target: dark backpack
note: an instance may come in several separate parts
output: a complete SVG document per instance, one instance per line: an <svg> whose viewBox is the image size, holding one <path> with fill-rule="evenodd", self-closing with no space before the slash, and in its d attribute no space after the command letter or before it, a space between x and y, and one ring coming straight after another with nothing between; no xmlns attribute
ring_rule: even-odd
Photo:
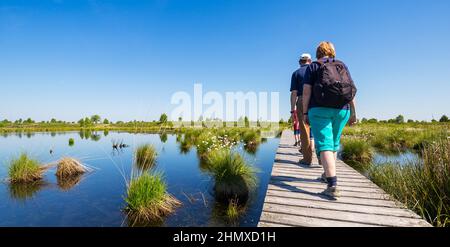
<svg viewBox="0 0 450 247"><path fill-rule="evenodd" d="M356 94L357 90L347 68L343 62L336 60L332 60L334 61L320 62L319 61L320 67L317 73L317 80L313 87L313 95L319 106L334 108L340 109L352 101Z"/></svg>

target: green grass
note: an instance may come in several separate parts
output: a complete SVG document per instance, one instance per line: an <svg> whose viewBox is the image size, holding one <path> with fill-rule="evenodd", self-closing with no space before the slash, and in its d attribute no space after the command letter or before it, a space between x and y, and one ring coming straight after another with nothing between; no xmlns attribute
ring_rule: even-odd
<svg viewBox="0 0 450 247"><path fill-rule="evenodd" d="M228 220L232 222L236 222L239 218L241 214L245 211L243 207L238 203L238 200L231 199L233 200L230 200L227 207L225 211L225 215Z"/></svg>
<svg viewBox="0 0 450 247"><path fill-rule="evenodd" d="M371 162L374 154L373 150L370 144L363 140L357 139L344 139L342 142L342 157L345 162L350 162L369 163Z"/></svg>
<svg viewBox="0 0 450 247"><path fill-rule="evenodd" d="M372 166L369 170L369 177L372 180L387 192L419 214L435 226L449 226L450 220L450 155L450 140L440 140L425 146L422 152L422 162L411 162L407 165L391 164L385 164L376 166Z"/></svg>
<svg viewBox="0 0 450 247"><path fill-rule="evenodd" d="M215 185L214 187L216 199L223 202L227 203L232 199L237 199L241 202L247 201L250 191L257 185L256 173L256 169L248 164L240 154L234 153L228 149L221 149L210 153L207 161L210 167L210 171L215 179Z"/></svg>
<svg viewBox="0 0 450 247"><path fill-rule="evenodd" d="M131 180L128 186L125 200L127 204L126 211L131 219L135 222L143 222L161 220L164 216L172 213L176 207L180 205L180 202L167 193L167 187L163 179L162 175L157 173L151 174L144 172L139 176Z"/></svg>
<svg viewBox="0 0 450 247"><path fill-rule="evenodd" d="M34 182L43 178L44 169L40 166L38 161L31 158L25 153L23 153L17 158L11 160L8 173L9 177L9 181L12 183L19 183Z"/></svg>
<svg viewBox="0 0 450 247"><path fill-rule="evenodd" d="M134 156L135 162L135 166L140 169L143 170L147 170L154 167L155 164L157 159L157 152L154 146L150 144L145 144L137 147Z"/></svg>
<svg viewBox="0 0 450 247"><path fill-rule="evenodd" d="M261 138L259 133L255 130L246 130L242 135L242 140L244 143L244 149L248 152L253 154L256 153L256 152L258 148L261 143Z"/></svg>
<svg viewBox="0 0 450 247"><path fill-rule="evenodd" d="M437 140L445 140L450 134L450 124L446 123L435 123L437 124L423 123L397 124L378 123L368 123L364 124L359 124L353 127L348 127L344 129L343 135L343 139L349 138L349 137L363 140L367 142L379 152L387 154L395 154L406 151L412 151L421 152L424 146Z"/></svg>

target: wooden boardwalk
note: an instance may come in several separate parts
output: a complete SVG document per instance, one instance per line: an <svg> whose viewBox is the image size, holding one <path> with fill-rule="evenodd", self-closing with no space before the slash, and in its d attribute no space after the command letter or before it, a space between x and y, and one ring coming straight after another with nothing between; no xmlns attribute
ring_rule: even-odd
<svg viewBox="0 0 450 247"><path fill-rule="evenodd" d="M294 140L292 131L284 131L281 138L274 163L271 177L266 195L262 214L258 226L263 227L291 226L314 227L371 227L375 226L398 227L424 227L432 226L416 214L393 199L375 184L342 161L338 161L337 165L338 185L342 196L337 200L331 200L319 194L327 185L317 180L324 170L319 166L311 168L298 165L301 155L296 147L291 146ZM316 158L313 164L317 164Z"/></svg>

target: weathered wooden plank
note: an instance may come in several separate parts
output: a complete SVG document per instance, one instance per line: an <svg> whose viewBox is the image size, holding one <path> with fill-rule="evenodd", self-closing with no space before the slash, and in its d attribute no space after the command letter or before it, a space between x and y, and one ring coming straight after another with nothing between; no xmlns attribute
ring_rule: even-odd
<svg viewBox="0 0 450 247"><path fill-rule="evenodd" d="M285 224L269 222L267 221L260 221L258 225L260 227L293 227L295 226Z"/></svg>
<svg viewBox="0 0 450 247"><path fill-rule="evenodd" d="M321 201L333 203L343 203L357 205L363 205L381 207L389 207L393 208L402 207L402 205L395 202L396 201L382 200L377 200L365 198L347 197L341 197L338 201L329 199L317 193L304 189L305 190L298 189L297 192L288 191L272 190L268 190L266 196L275 196L284 198L299 199L311 200L316 201Z"/></svg>
<svg viewBox="0 0 450 247"><path fill-rule="evenodd" d="M313 183L321 183L317 179L311 178L310 179L301 177L297 177L279 176L272 176L271 179L273 181L293 182ZM339 178L338 180L339 186L348 187L366 188L379 189L376 185L368 183L366 184L357 183L351 182L339 181Z"/></svg>
<svg viewBox="0 0 450 247"><path fill-rule="evenodd" d="M287 224L295 226L304 227L375 227L378 225L373 225L367 224L357 223L341 221L317 218L313 217L285 214L270 212L265 212L265 210L262 214L262 218L268 221L281 224Z"/></svg>
<svg viewBox="0 0 450 247"><path fill-rule="evenodd" d="M429 225L417 220L416 218L409 218L392 216L380 215L369 214L353 212L347 212L324 209L311 208L303 207L298 207L282 205L267 203L265 206L265 212L273 212L299 216L312 216L323 219L337 220L356 223L372 224L375 225L392 227L392 226L415 227L425 227Z"/></svg>
<svg viewBox="0 0 450 247"><path fill-rule="evenodd" d="M302 174L309 175L320 176L323 172L322 168L321 170L314 169L308 170L304 169L300 170L297 168L281 168L273 166L273 171L284 172L286 172L294 174ZM338 170L337 172L337 176L341 177L350 178L354 178L367 179L366 177L360 174L357 174L353 172L351 174L350 172L346 173L342 172Z"/></svg>
<svg viewBox="0 0 450 247"><path fill-rule="evenodd" d="M276 170L272 170L272 176L292 177L297 178L312 180L317 181L315 182L320 182L319 177L320 179L321 173L318 173L317 175L299 172L288 172ZM338 183L341 182L348 182L356 184L368 184L372 185L374 184L370 181L366 179L362 178L355 178L337 175L338 177Z"/></svg>
<svg viewBox="0 0 450 247"><path fill-rule="evenodd" d="M388 215L393 216L413 218L418 218L418 216L409 211L402 208L392 208L382 207L363 205L357 205L342 203L334 203L331 201L319 201L295 198L289 198L273 196L266 197L266 202L273 203L282 205L317 208L339 211L356 212L370 214Z"/></svg>
<svg viewBox="0 0 450 247"><path fill-rule="evenodd" d="M279 169L277 168L293 169L297 169L301 168L305 169L305 167L300 166L302 165L297 164L298 160L297 162L291 164L275 162L273 167ZM342 173L345 174L355 174L353 175L359 174L357 171L344 168L337 167L337 170ZM317 165L314 165L311 167L306 168L311 171L322 171L323 173L323 169L321 166Z"/></svg>
<svg viewBox="0 0 450 247"><path fill-rule="evenodd" d="M349 197L362 198L378 200L391 200L391 196L388 195L383 193L370 193L362 192L346 191L342 191L341 189L341 197ZM285 186L279 186L271 184L268 185L268 190L279 191L294 191L298 188L295 187ZM317 188L312 187L303 189L307 190L313 193L318 193L322 192L324 188Z"/></svg>
<svg viewBox="0 0 450 247"><path fill-rule="evenodd" d="M324 190L326 186L325 184L319 183L310 183L294 181L271 180L269 183L270 184L278 186L291 186L301 188L318 188ZM384 193L381 189L377 188L370 188L352 187L342 186L342 183L339 187L340 192L347 191L357 192L370 193L380 193L384 194Z"/></svg>

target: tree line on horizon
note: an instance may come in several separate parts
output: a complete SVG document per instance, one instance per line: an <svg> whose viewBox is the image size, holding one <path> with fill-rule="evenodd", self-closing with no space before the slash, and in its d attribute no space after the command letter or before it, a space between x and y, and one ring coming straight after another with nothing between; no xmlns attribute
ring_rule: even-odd
<svg viewBox="0 0 450 247"><path fill-rule="evenodd" d="M43 121L37 122L30 118L24 120L21 118L17 120L12 121L5 119L0 122L0 127L11 124L19 125L24 124L78 124L82 127L88 127L97 125L101 123L105 125L114 124L120 125L122 124L143 123L147 123L144 121L139 121L135 120L126 122L122 121L113 122L108 120L107 118L101 119L103 118L99 115L96 114L89 117L82 118L76 122L70 122L59 120L53 118L49 121ZM399 115L395 118L386 120L379 120L375 118L369 118L371 119L363 118L359 121L362 123L394 123L398 124L407 123L430 123L425 121L412 120L412 119L405 120L404 115ZM164 124L169 122L167 114L163 113L160 116L158 121L154 120L149 123ZM436 122L445 123L450 122L450 120L445 114L439 120L431 119L431 123L438 123ZM245 124L245 126L249 126L250 121L248 117L241 117L238 121L243 121ZM282 119L278 122L281 124L292 123L292 118L288 118L290 119L286 122ZM204 120L201 116L198 121L200 122L207 121L215 121L218 119L208 119ZM181 117L177 119L180 123L183 121Z"/></svg>

